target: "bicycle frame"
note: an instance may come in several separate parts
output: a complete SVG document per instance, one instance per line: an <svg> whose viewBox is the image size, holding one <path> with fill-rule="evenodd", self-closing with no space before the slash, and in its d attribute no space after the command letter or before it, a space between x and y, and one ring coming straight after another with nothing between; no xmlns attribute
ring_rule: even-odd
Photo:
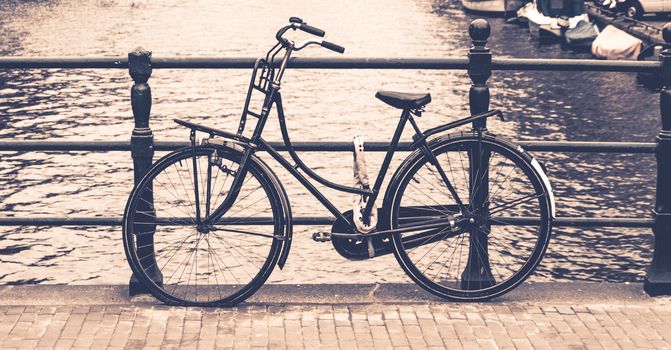
<svg viewBox="0 0 671 350"><path fill-rule="evenodd" d="M239 141L247 146L242 157L239 170L223 203L210 214L210 204L206 203L206 215L201 224L207 226L219 220L234 203L241 188L246 172L246 161L258 150L266 151L306 188L314 197L340 221L349 222L337 207L311 183L308 177L328 187L343 192L357 194L367 197L363 215L364 220L368 220L372 211L401 136L409 120L415 132L413 148L422 150L432 161L463 214L468 210L427 145L426 139L431 135L495 115L501 116L500 111L493 111L466 118L431 129L423 133L419 128L413 118L413 114L419 115L419 111L406 109L402 111L399 121L372 188L357 188L334 183L317 174L303 162L296 152L291 142L287 128L280 89L280 82L292 52L291 46L287 48L279 66L279 72L275 74L274 62L277 55L282 50L283 46L276 46L268 52L265 60L261 59L257 60L237 134L217 130L217 134ZM293 165L266 141L261 136L273 105L276 109L284 144L295 164ZM262 91L265 95L261 113L254 113L248 110L253 89ZM256 117L258 121L250 138L242 136L246 122L247 114ZM258 85L254 85L258 70L262 70ZM195 147L195 135L192 129L192 146ZM201 216L197 208L196 216L199 220ZM306 172L308 178L298 170Z"/></svg>
<svg viewBox="0 0 671 350"><path fill-rule="evenodd" d="M319 175L306 165L296 152L291 142L287 128L281 95L279 89L272 87L265 101L262 114L251 138L243 138L238 140L248 143L238 173L245 175L245 164L247 159L258 150L266 151L294 177L327 209L338 219L347 221L338 208L316 188L308 177L328 187L338 191L362 195L368 197L368 203L363 214L369 215L377 198L406 123L412 117L409 111L403 112L373 186L371 189L358 188L337 184ZM261 136L270 111L274 104L277 111L283 141L291 159L297 164L293 165L265 140ZM216 222L233 203L242 183L243 176L237 176L225 201L208 217L204 220L204 224ZM301 173L299 169L306 173L307 177Z"/></svg>
<svg viewBox="0 0 671 350"><path fill-rule="evenodd" d="M338 219L347 221L340 211L302 174L297 169L303 170L309 177L330 188L343 192L363 195L367 197L367 205L364 213L364 217L370 214L374 203L378 196L387 171L396 149L404 127L409 117L409 113L405 112L402 116L396 129L377 176L372 188L368 189L351 187L334 183L324 178L316 173L305 164L300 158L293 147L287 130L285 117L283 109L281 96L278 92L274 102L276 106L283 140L286 147L291 158L297 165L293 166L272 147L265 140L260 139L261 149L267 152L286 169Z"/></svg>
<svg viewBox="0 0 671 350"><path fill-rule="evenodd" d="M280 92L273 89L264 103L264 113L257 124L253 136L249 139L238 135L228 134L223 136L237 136L236 140L240 141L248 146L245 151L238 174L232 185L232 189L222 204L203 222L207 224L218 221L233 203L241 187L245 172L245 161L258 150L266 151L293 176L327 209L339 220L343 222L349 222L337 207L312 184L308 177L328 187L343 192L363 195L368 197L367 204L364 210L364 218L371 213L374 203L378 196L404 128L409 120L415 130L413 148L418 148L430 153L426 144L427 137L471 122L496 115L500 115L500 111L493 111L455 121L426 131L422 133L417 126L409 110L403 111L373 186L371 189L366 189L346 186L334 183L317 174L303 162L295 150L289 136ZM266 120L273 104L277 108L277 112L284 144L291 158L297 164L293 165L265 140L261 136ZM446 185L464 212L466 209L448 178L443 174ZM404 230L413 230L419 227L410 227ZM304 171L309 177L302 174L299 169ZM443 173L442 169L438 166L439 172ZM433 223L425 223L431 227Z"/></svg>

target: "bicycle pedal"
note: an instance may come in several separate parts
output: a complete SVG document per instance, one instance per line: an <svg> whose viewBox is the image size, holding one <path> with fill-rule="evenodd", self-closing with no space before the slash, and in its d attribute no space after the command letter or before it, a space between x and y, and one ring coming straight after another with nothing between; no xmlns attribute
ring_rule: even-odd
<svg viewBox="0 0 671 350"><path fill-rule="evenodd" d="M331 234L328 232L316 232L312 234L312 239L316 242L327 242L331 241Z"/></svg>

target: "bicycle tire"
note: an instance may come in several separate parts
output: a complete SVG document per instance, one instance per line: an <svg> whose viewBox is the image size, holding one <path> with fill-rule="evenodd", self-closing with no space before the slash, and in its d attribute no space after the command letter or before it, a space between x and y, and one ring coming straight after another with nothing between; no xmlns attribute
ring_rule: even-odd
<svg viewBox="0 0 671 350"><path fill-rule="evenodd" d="M471 200L480 189L486 189L485 203L481 208L482 218L478 217L478 224L462 231L448 227L432 230L393 235L394 253L398 262L410 278L427 291L442 298L457 301L483 301L499 296L513 289L525 280L541 261L549 242L554 214L554 201L551 187L540 165L520 147L487 133L482 136L482 147L489 156L486 170L471 177L468 154L476 149L478 137L473 131L439 137L429 142L429 147L437 158L462 201L473 211ZM389 221L392 228L398 228L401 221L415 220L419 217L454 215L460 210L435 170L431 171L430 162L421 151L416 150L402 163L391 182L386 200L389 205ZM521 202L500 200L504 194L512 196ZM458 172L453 171L461 166L468 167ZM418 200L416 195L425 197Z"/></svg>
<svg viewBox="0 0 671 350"><path fill-rule="evenodd" d="M126 256L133 273L154 297L169 305L196 306L232 306L245 300L260 288L270 275L278 261L285 239L288 235L286 222L288 206L283 189L276 177L264 163L252 155L248 160L243 185L232 206L217 224L202 232L196 227L194 219L197 203L201 211L213 210L226 196L234 177L238 175L242 152L236 149L211 145L180 149L165 156L153 165L131 193L124 213L123 240ZM240 227L247 220L255 224ZM194 200L197 187L199 201ZM151 201L146 200L148 195L152 197ZM194 164L198 171L193 173Z"/></svg>

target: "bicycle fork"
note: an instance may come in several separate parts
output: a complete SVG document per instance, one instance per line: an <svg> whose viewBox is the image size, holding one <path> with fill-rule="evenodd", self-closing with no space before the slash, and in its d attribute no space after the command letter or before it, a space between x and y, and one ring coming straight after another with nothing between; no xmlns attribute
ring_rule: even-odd
<svg viewBox="0 0 671 350"><path fill-rule="evenodd" d="M234 204L241 190L246 173L246 164L253 151L251 148L246 149L243 154L238 171L229 170L234 178L229 191L221 204L213 210L211 201L212 199L212 166L216 165L212 158L213 154L208 154L205 187L205 212L201 214L200 190L199 186L201 183L198 176L198 164L196 154L196 144L195 131L192 130L190 138L192 150L194 191L196 218L196 225L199 231L207 231L209 227L218 221Z"/></svg>

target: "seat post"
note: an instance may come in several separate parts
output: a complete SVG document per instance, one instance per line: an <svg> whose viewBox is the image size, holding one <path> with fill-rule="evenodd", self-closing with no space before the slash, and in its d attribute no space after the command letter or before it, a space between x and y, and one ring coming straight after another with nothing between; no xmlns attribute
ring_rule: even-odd
<svg viewBox="0 0 671 350"><path fill-rule="evenodd" d="M408 118L415 132L416 136L414 139L422 139L425 137L424 136L421 130L418 126L412 115L414 114L409 110L408 111L409 116Z"/></svg>

